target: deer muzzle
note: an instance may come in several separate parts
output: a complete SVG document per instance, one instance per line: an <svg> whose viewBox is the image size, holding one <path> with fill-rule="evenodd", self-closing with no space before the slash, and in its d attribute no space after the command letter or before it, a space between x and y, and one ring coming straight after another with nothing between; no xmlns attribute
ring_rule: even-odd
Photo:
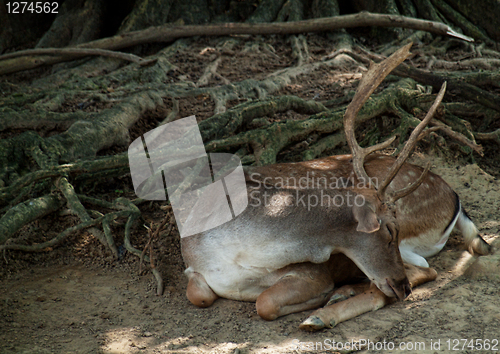
<svg viewBox="0 0 500 354"><path fill-rule="evenodd" d="M393 279L386 279L386 284L389 289L390 289L390 293L388 293L382 289L381 290L387 295L391 297L395 297L399 300L403 300L411 294L411 287L409 281L407 277L406 276L403 280L397 281Z"/></svg>

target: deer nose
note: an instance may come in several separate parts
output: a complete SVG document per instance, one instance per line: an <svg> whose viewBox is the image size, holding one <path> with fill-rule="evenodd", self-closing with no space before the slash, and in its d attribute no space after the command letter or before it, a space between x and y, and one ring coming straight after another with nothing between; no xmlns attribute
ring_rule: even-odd
<svg viewBox="0 0 500 354"><path fill-rule="evenodd" d="M387 279L387 283L392 290L396 296L397 300L402 300L409 296L411 293L411 287L409 281L407 277L403 279L398 281L393 279L391 280Z"/></svg>

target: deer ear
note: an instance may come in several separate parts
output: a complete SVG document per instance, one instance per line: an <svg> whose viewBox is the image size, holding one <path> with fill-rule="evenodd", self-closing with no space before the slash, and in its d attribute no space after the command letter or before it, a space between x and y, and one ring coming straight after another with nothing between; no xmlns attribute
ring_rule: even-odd
<svg viewBox="0 0 500 354"><path fill-rule="evenodd" d="M361 232L370 233L377 232L380 228L380 224L377 216L373 209L374 209L370 203L366 202L360 206L354 205L352 211L353 209L353 215L355 219L358 223L356 230Z"/></svg>

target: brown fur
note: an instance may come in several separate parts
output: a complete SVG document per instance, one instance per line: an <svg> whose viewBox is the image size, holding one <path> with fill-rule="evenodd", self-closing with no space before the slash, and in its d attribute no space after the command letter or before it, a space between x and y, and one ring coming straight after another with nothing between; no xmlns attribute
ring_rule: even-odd
<svg viewBox="0 0 500 354"><path fill-rule="evenodd" d="M444 230L454 215L456 204L454 192L444 180L439 176L429 172L423 183L412 193L396 202L396 215L399 225L399 237L400 241L406 238L416 237L425 232L431 227ZM325 177L329 181L333 178L341 178L353 180L355 185L363 184L354 174L352 164L352 155L338 155L315 160L295 163L284 163L258 167L247 168L247 175L261 176L259 178L272 186L289 179L296 180L309 176L310 181L309 188L318 187L318 183L322 185ZM376 178L380 183L384 178L387 172L396 159L387 155L371 154L365 160L365 169L369 177ZM406 163L396 176L389 186L388 191L398 190L405 187L410 183L403 178L408 175L410 181L416 180L424 170L420 167ZM433 209L433 214L427 211ZM415 174L409 177L410 173Z"/></svg>

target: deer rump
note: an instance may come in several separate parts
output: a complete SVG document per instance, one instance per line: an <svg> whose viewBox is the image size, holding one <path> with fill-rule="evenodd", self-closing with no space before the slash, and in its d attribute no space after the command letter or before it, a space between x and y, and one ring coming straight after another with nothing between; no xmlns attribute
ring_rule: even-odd
<svg viewBox="0 0 500 354"><path fill-rule="evenodd" d="M354 175L350 154L304 162L278 164L246 169L249 204L244 212L229 222L213 229L181 240L182 252L187 268L186 273L189 280L187 294L190 302L201 307L209 306L219 297L237 300L257 302L257 311L262 318L269 320L291 313L316 308L325 304L333 293L335 284L359 282L366 276L381 290L376 308L383 306L394 298L403 299L411 292L402 261L412 265L428 267L425 257L432 256L441 250L455 225L460 228L470 250L482 254L487 253L488 245L480 238L474 225L462 210L457 194L437 175L429 172L424 181L415 191L396 202L395 215L384 213L372 190L360 188L361 181ZM365 158L365 170L375 181L382 180L395 159L389 156L373 154ZM401 189L417 179L423 168L405 163L389 186L389 191ZM435 279L435 271L406 266L412 285ZM357 314L350 314L335 317L330 314L326 324L302 327L311 330L333 325ZM325 204L325 194L332 198L337 196L337 202L319 206L322 197ZM352 206L338 205L339 195L346 201L350 192ZM362 195L366 202L360 207L354 205L355 195ZM344 183L341 189L331 188L333 183ZM374 215L378 225L372 225ZM317 201L315 206L310 205L311 200Z"/></svg>

